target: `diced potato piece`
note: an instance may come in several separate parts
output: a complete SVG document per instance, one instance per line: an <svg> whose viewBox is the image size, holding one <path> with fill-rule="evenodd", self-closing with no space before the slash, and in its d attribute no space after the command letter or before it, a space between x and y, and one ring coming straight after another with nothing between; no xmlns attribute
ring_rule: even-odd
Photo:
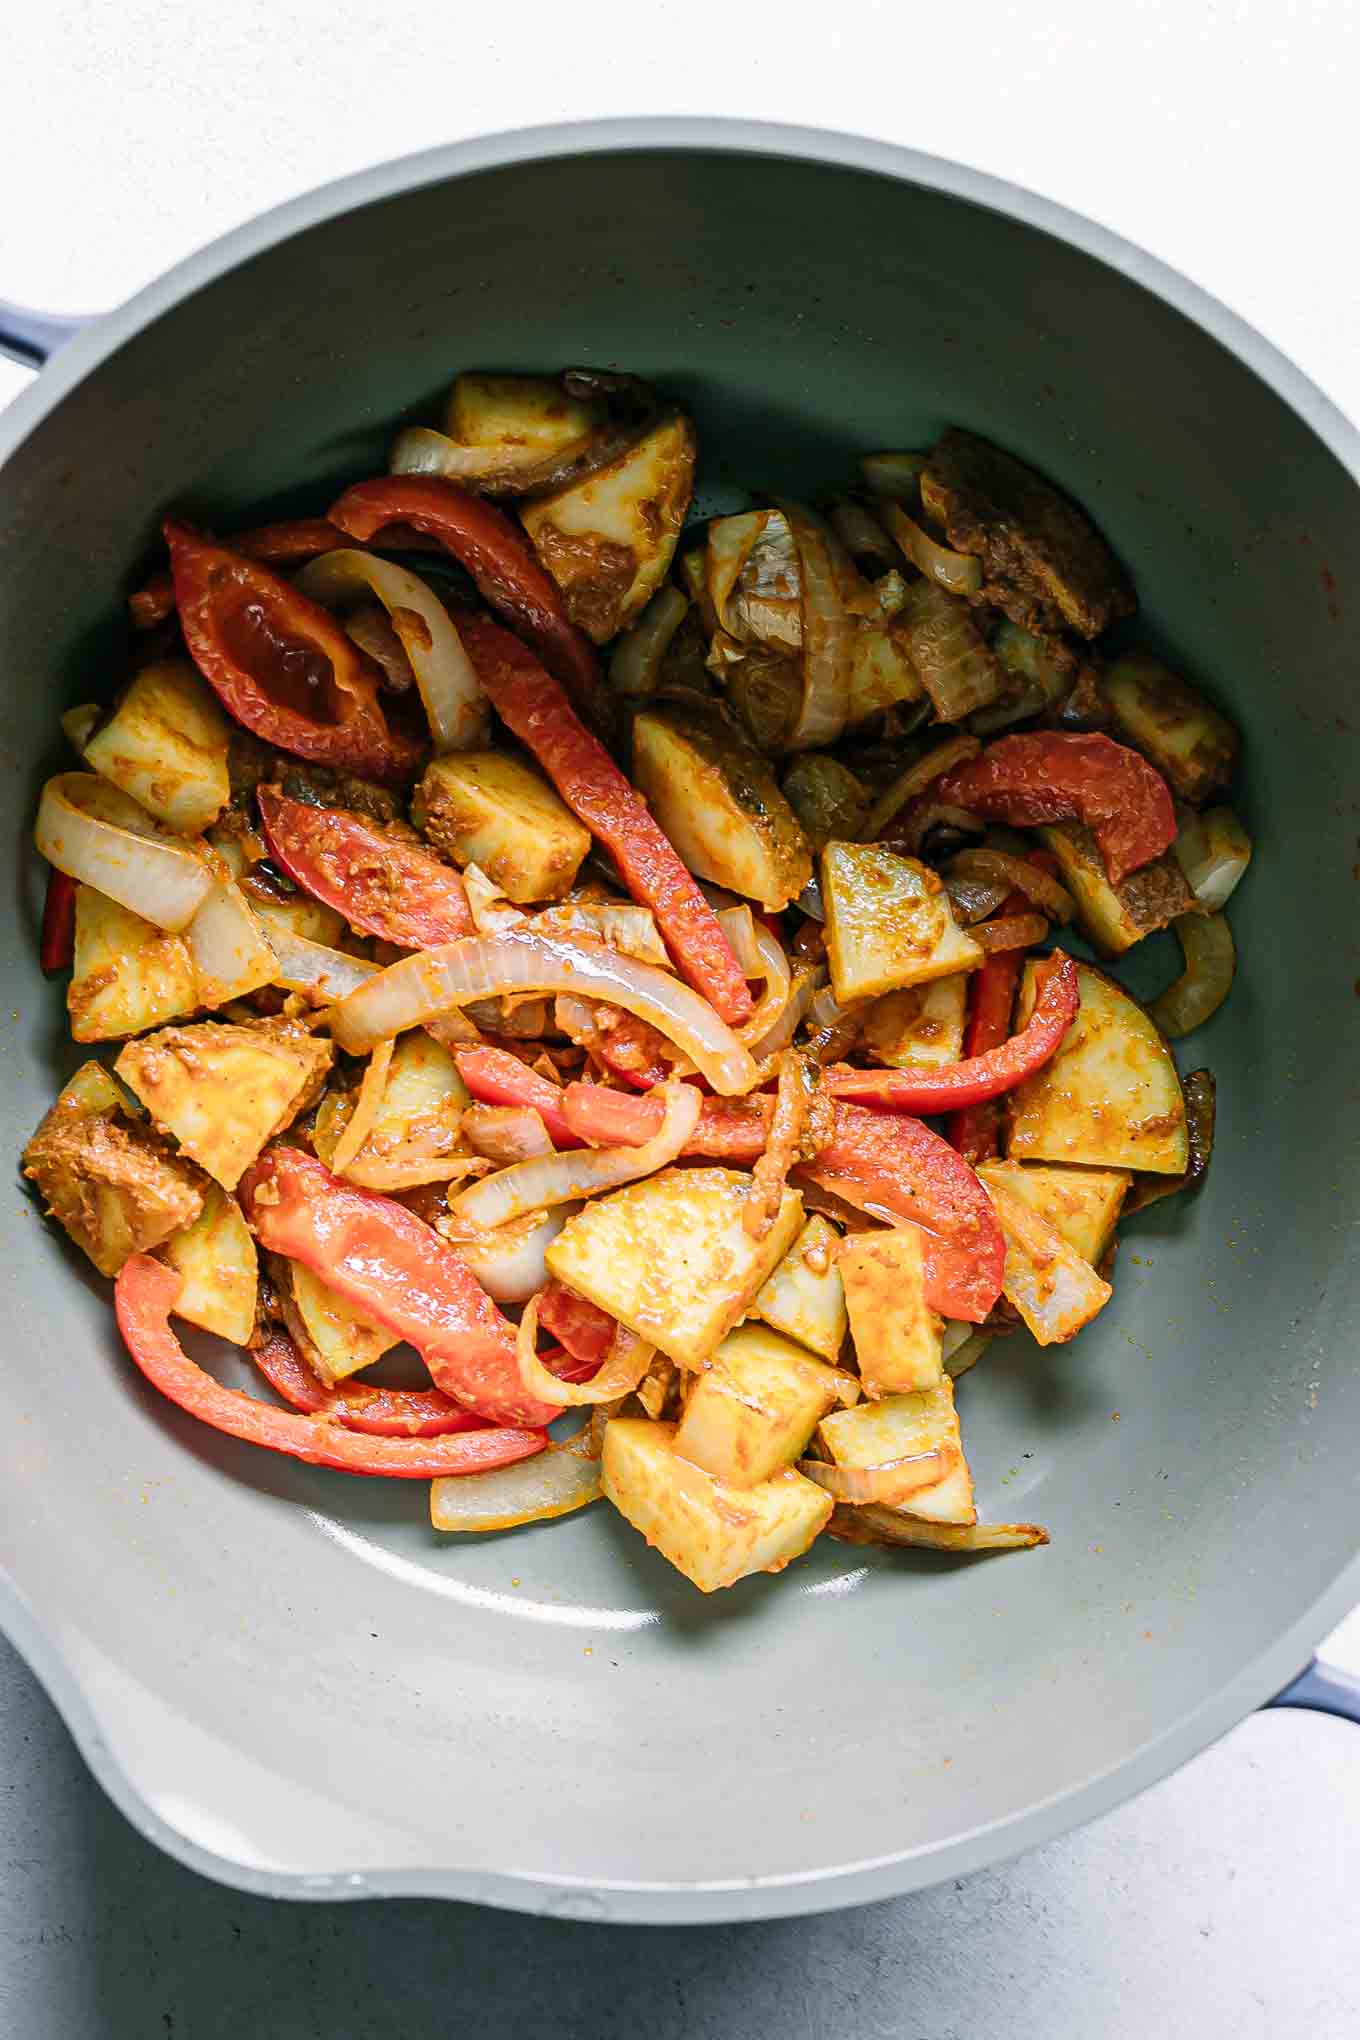
<svg viewBox="0 0 1360 2040"><path fill-rule="evenodd" d="M829 964L835 996L842 1005L978 967L984 954L975 941L955 925L949 896L938 876L918 860L893 853L874 843L832 842L821 853L820 868Z"/></svg>
<svg viewBox="0 0 1360 2040"><path fill-rule="evenodd" d="M447 1158L458 1150L462 1114L471 1101L449 1051L422 1030L412 1030L397 1039L375 1119L363 1146L344 1172L348 1181L381 1191L401 1187L402 1181L419 1180L419 1158ZM328 1165L349 1116L348 1102L331 1093L321 1106L313 1136L317 1152Z"/></svg>
<svg viewBox="0 0 1360 2040"><path fill-rule="evenodd" d="M946 1376L937 1386L915 1393L896 1394L833 1413L822 1420L818 1434L823 1446L838 1466L869 1469L929 1451L944 1450L958 1452L958 1464L943 1480L912 1495L909 1504L888 1509L890 1515L967 1525L976 1521L972 1478L962 1449L952 1381Z"/></svg>
<svg viewBox="0 0 1360 2040"><path fill-rule="evenodd" d="M1149 1016L1123 989L1098 969L1079 962L1080 1005L1076 1020L1051 1062L1008 1095L1009 1157L1014 1160L1040 1160L1168 1174L1182 1174L1189 1161L1185 1106L1172 1052ZM1015 1027L1027 1025L1035 1003L1036 965L1026 963Z"/></svg>
<svg viewBox="0 0 1360 2040"><path fill-rule="evenodd" d="M520 506L520 517L544 566L562 589L570 617L597 643L603 643L631 623L668 574L692 494L696 451L693 427L687 416L666 416L617 461L554 496Z"/></svg>
<svg viewBox="0 0 1360 2040"><path fill-rule="evenodd" d="M257 1249L236 1200L214 1183L205 1190L203 1209L195 1221L165 1243L164 1257L184 1278L174 1309L176 1316L243 1347L254 1330L258 1283Z"/></svg>
<svg viewBox="0 0 1360 2040"><path fill-rule="evenodd" d="M606 1425L602 1459L602 1491L634 1527L701 1591L713 1592L758 1571L776 1572L807 1550L832 1513L831 1496L791 1468L752 1488L734 1487L682 1458L675 1450L675 1426L643 1419L613 1419Z"/></svg>
<svg viewBox="0 0 1360 2040"><path fill-rule="evenodd" d="M1078 925L1102 954L1113 958L1179 916L1195 910L1196 901L1177 859L1170 852L1125 877L1117 886L1110 883L1094 836L1083 822L1065 821L1040 828L1039 837L1058 860L1061 878L1074 897Z"/></svg>
<svg viewBox="0 0 1360 2040"><path fill-rule="evenodd" d="M36 1183L49 1209L104 1276L115 1276L129 1255L150 1250L196 1219L204 1203L200 1177L187 1163L167 1153L146 1128L130 1118L110 1077L98 1064L89 1063L78 1072L51 1107L24 1150L23 1173Z"/></svg>
<svg viewBox="0 0 1360 2040"><path fill-rule="evenodd" d="M636 718L633 734L634 778L660 825L691 872L777 911L797 897L813 875L807 838L764 757L716 713L710 716L697 709L652 709Z"/></svg>
<svg viewBox="0 0 1360 2040"><path fill-rule="evenodd" d="M1054 1226L1027 1202L1013 1196L1003 1182L988 1173L985 1165L979 1172L985 1180L1007 1246L1002 1292L1019 1313L1038 1344L1045 1346L1070 1340L1102 1308L1114 1292Z"/></svg>
<svg viewBox="0 0 1360 2040"><path fill-rule="evenodd" d="M871 1006L861 1021L861 1041L869 1057L880 1064L902 1069L940 1069L961 1060L967 997L967 976L962 972L886 994Z"/></svg>
<svg viewBox="0 0 1360 2040"><path fill-rule="evenodd" d="M925 1300L922 1238L919 1227L905 1223L886 1230L850 1234L839 1243L837 1262L844 1284L850 1327L865 1393L872 1397L931 1388L943 1379L942 1324Z"/></svg>
<svg viewBox="0 0 1360 2040"><path fill-rule="evenodd" d="M834 1364L844 1341L848 1322L843 1281L834 1260L841 1238L833 1225L819 1213L810 1217L790 1249L756 1295L755 1313L768 1325Z"/></svg>
<svg viewBox="0 0 1360 2040"><path fill-rule="evenodd" d="M1080 1168L1057 1165L994 1161L980 1165L978 1173L988 1185L997 1184L1042 1216L1086 1261L1097 1265L1107 1248L1132 1178L1125 1169Z"/></svg>
<svg viewBox="0 0 1360 2040"><path fill-rule="evenodd" d="M189 949L183 937L168 933L82 883L76 893L73 973L66 995L72 1035L78 1043L131 1036L196 1011L200 1003Z"/></svg>
<svg viewBox="0 0 1360 2040"><path fill-rule="evenodd" d="M756 1242L744 1229L743 1213L752 1178L741 1170L711 1167L666 1170L592 1201L570 1220L546 1251L548 1270L568 1287L600 1306L683 1366L701 1367L744 1314L801 1227L802 1203L798 1193L785 1189L774 1225L764 1239Z"/></svg>
<svg viewBox="0 0 1360 2040"><path fill-rule="evenodd" d="M1201 695L1177 675L1146 654L1132 653L1117 660L1104 675L1104 692L1121 737L1146 755L1183 799L1198 805L1229 785L1236 763L1240 740L1234 726Z"/></svg>
<svg viewBox="0 0 1360 2040"><path fill-rule="evenodd" d="M252 894L249 903L268 936L273 931L318 943L330 948L342 948L348 927L342 916L333 909L299 892L290 899L266 900Z"/></svg>
<svg viewBox="0 0 1360 2040"><path fill-rule="evenodd" d="M520 760L499 752L460 752L439 757L428 767L413 800L413 818L428 840L462 866L475 862L507 897L517 903L557 899L569 891L591 843L590 835L543 778Z"/></svg>
<svg viewBox="0 0 1360 2040"><path fill-rule="evenodd" d="M217 818L229 800L228 756L229 724L211 691L188 660L173 659L143 667L133 679L113 715L84 746L84 756L90 767L137 799L151 815L179 833L197 835Z"/></svg>
<svg viewBox="0 0 1360 2040"><path fill-rule="evenodd" d="M1252 856L1252 842L1235 812L1227 806L1218 806L1200 813L1182 811L1173 853L1200 905L1208 912L1221 912L1246 872Z"/></svg>
<svg viewBox="0 0 1360 2040"><path fill-rule="evenodd" d="M762 1326L748 1323L729 1334L691 1392L673 1443L677 1454L743 1490L764 1481L800 1456L820 1418L839 1400L840 1381L834 1371L789 1340Z"/></svg>
<svg viewBox="0 0 1360 2040"><path fill-rule="evenodd" d="M315 1097L333 1057L332 1044L300 1033L207 1022L187 1027L170 1027L123 1048L115 1068L149 1111L158 1128L173 1135L184 1151L224 1188L231 1191L268 1140L286 1128Z"/></svg>
<svg viewBox="0 0 1360 2040"><path fill-rule="evenodd" d="M361 1316L314 1274L297 1263L290 1263L288 1280L297 1324L304 1335L299 1342L309 1363L326 1382L334 1384L373 1364L398 1342L391 1333Z"/></svg>
<svg viewBox="0 0 1360 2040"><path fill-rule="evenodd" d="M445 419L448 436L467 446L531 449L545 456L559 452L585 436L599 422L602 406L569 398L558 379L525 375L465 372L454 378Z"/></svg>

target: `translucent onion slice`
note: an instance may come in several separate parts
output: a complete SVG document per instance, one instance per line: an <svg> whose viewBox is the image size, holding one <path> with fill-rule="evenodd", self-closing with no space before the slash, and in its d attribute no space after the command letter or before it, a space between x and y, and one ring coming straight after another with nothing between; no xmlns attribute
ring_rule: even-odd
<svg viewBox="0 0 1360 2040"><path fill-rule="evenodd" d="M1174 1041L1206 1022L1229 995L1235 974L1235 946L1227 919L1222 913L1209 915L1191 914L1178 917L1171 923L1183 951L1185 968L1181 976L1149 1005L1148 1011L1164 1035Z"/></svg>
<svg viewBox="0 0 1360 2040"><path fill-rule="evenodd" d="M431 1523L436 1530L455 1533L489 1533L562 1517L597 1500L601 1493L599 1460L582 1456L565 1445L551 1447L531 1459L487 1473L436 1478L431 1485Z"/></svg>
<svg viewBox="0 0 1360 2040"><path fill-rule="evenodd" d="M744 904L719 910L717 917L745 977L764 981L762 995L752 1015L739 1031L737 1038L748 1045L759 1043L773 1030L788 1004L793 981L786 953L771 929L755 917L749 907Z"/></svg>
<svg viewBox="0 0 1360 2040"><path fill-rule="evenodd" d="M466 865L463 874L464 888L475 927L479 934L497 934L508 928L524 925L529 917L510 901L476 862Z"/></svg>
<svg viewBox="0 0 1360 2040"><path fill-rule="evenodd" d="M729 607L737 583L751 553L777 513L770 510L758 510L717 519L710 523L704 557L704 577L708 599L721 629L734 636L741 636Z"/></svg>
<svg viewBox="0 0 1360 2040"><path fill-rule="evenodd" d="M490 1232L459 1227L456 1221L441 1221L437 1228L454 1246L482 1287L497 1303L523 1303L543 1290L549 1279L545 1256L549 1246L579 1206L573 1202L542 1213L529 1214L525 1219Z"/></svg>
<svg viewBox="0 0 1360 2040"><path fill-rule="evenodd" d="M982 567L979 558L958 553L937 543L895 502L883 499L879 506L879 514L901 550L921 572L952 594L970 597L980 592L982 584Z"/></svg>
<svg viewBox="0 0 1360 2040"><path fill-rule="evenodd" d="M627 1327L619 1325L610 1352L590 1382L577 1384L564 1382L543 1366L536 1353L538 1297L527 1302L517 1333L517 1353L521 1383L534 1398L563 1408L604 1404L630 1392L641 1383L651 1364L655 1350Z"/></svg>
<svg viewBox="0 0 1360 2040"><path fill-rule="evenodd" d="M530 1213L600 1193L651 1174L676 1160L693 1134L703 1101L698 1086L672 1079L648 1095L661 1098L665 1107L661 1126L651 1140L642 1145L603 1149L576 1149L516 1163L459 1192L450 1203L450 1216L492 1230Z"/></svg>
<svg viewBox="0 0 1360 2040"><path fill-rule="evenodd" d="M478 1153L503 1166L550 1155L555 1150L539 1112L530 1106L504 1106L474 1103L464 1111L460 1129L462 1136Z"/></svg>
<svg viewBox="0 0 1360 2040"><path fill-rule="evenodd" d="M860 461L860 471L869 490L877 497L919 506L921 476L928 464L929 456L923 452L889 452L863 456Z"/></svg>
<svg viewBox="0 0 1360 2040"><path fill-rule="evenodd" d="M989 955L1005 950L1029 948L1046 940L1050 923L1042 913L1023 913L1000 917L970 926L969 934Z"/></svg>
<svg viewBox="0 0 1360 2040"><path fill-rule="evenodd" d="M687 1055L718 1094L739 1095L751 1090L758 1076L749 1052L704 999L672 975L586 939L546 935L532 928L511 930L496 936L475 936L408 956L372 977L338 1004L333 1018L337 1041L351 1054L364 1054L378 1040L432 1020L478 1000L523 992L561 993L606 1000L651 1023Z"/></svg>
<svg viewBox="0 0 1360 2040"><path fill-rule="evenodd" d="M278 922L268 925L266 936L275 958L273 982L284 989L312 997L320 1004L331 1004L356 991L380 973L380 966L297 935Z"/></svg>
<svg viewBox="0 0 1360 2040"><path fill-rule="evenodd" d="M344 1177L359 1155L375 1125L387 1086L394 1043L389 1039L376 1044L365 1069L354 1108L338 1139L329 1164L333 1175Z"/></svg>
<svg viewBox="0 0 1360 2040"><path fill-rule="evenodd" d="M195 975L195 988L201 1004L215 1008L276 981L277 959L263 925L232 878L223 875L211 887L188 927L186 938Z"/></svg>
<svg viewBox="0 0 1360 2040"><path fill-rule="evenodd" d="M674 969L650 909L636 904L620 902L569 901L544 909L534 917L534 926L543 933L579 934L602 942L624 954L668 971Z"/></svg>
<svg viewBox="0 0 1360 2040"><path fill-rule="evenodd" d="M802 620L802 697L795 722L786 742L790 750L815 748L831 744L840 736L848 719L851 697L852 623L844 603L832 538L813 513L794 503L782 500L779 506L790 527L798 553Z"/></svg>
<svg viewBox="0 0 1360 2040"><path fill-rule="evenodd" d="M625 696L638 697L649 695L657 685L661 663L690 606L687 598L674 584L667 584L651 598L633 625L619 637L610 659L609 680L614 691Z"/></svg>
<svg viewBox="0 0 1360 2040"><path fill-rule="evenodd" d="M1252 855L1252 842L1233 810L1221 805L1199 814L1190 813L1184 816L1173 850L1188 882L1203 906L1213 912L1221 911L1246 872Z"/></svg>
<svg viewBox="0 0 1360 2040"><path fill-rule="evenodd" d="M840 1501L857 1504L873 1503L886 1507L898 1506L908 1497L947 1478L957 1468L959 1453L951 1446L907 1456L869 1468L843 1467L809 1459L799 1461L799 1470Z"/></svg>
<svg viewBox="0 0 1360 2040"><path fill-rule="evenodd" d="M1076 906L1072 896L1051 874L1025 858L985 847L961 850L951 859L946 871L946 880L955 876L996 883L1021 892L1052 919L1065 924L1071 919Z"/></svg>
<svg viewBox="0 0 1360 2040"><path fill-rule="evenodd" d="M1048 1532L1040 1525L1019 1523L955 1525L932 1522L880 1506L866 1506L833 1518L833 1534L846 1541L892 1545L965 1553L1026 1548L1049 1543Z"/></svg>
<svg viewBox="0 0 1360 2040"><path fill-rule="evenodd" d="M867 818L859 839L866 842L876 840L905 803L922 792L940 776L977 755L982 747L977 738L966 734L957 734L945 740L898 775L877 799Z"/></svg>
<svg viewBox="0 0 1360 2040"><path fill-rule="evenodd" d="M760 1064L790 1044L799 1026L807 1014L823 974L818 966L804 965L793 974L790 992L780 1013L766 1034L749 1044L753 1055Z"/></svg>
<svg viewBox="0 0 1360 2040"><path fill-rule="evenodd" d="M310 561L296 577L296 585L306 596L332 607L371 591L384 606L415 674L437 752L471 749L485 741L489 727L489 708L474 669L446 609L428 585L408 569L355 548L341 548Z"/></svg>
<svg viewBox="0 0 1360 2040"><path fill-rule="evenodd" d="M95 775L75 772L55 776L43 788L34 834L36 846L56 869L95 889L142 918L170 932L181 932L189 925L214 883L212 871L191 849L165 835L133 798Z"/></svg>

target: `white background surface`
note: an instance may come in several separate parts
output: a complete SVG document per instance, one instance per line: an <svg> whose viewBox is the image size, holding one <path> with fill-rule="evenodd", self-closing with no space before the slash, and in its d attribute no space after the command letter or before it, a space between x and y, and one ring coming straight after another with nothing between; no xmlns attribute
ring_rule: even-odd
<svg viewBox="0 0 1360 2040"><path fill-rule="evenodd" d="M1252 321L1360 419L1360 256L1353 211L1360 180L1360 13L1345 0L1296 0L1287 10L1233 0L1048 0L1041 7L1005 0L789 1L755 10L704 0L478 7L397 0L234 0L232 5L0 0L0 296L72 313L112 306L190 250L264 208L343 172L465 134L579 116L716 112L855 129L969 161L1088 213L1180 268ZM1360 1731L1303 1714L1258 1717L1134 1807L1004 1870L901 1904L807 1925L656 1936L547 1926L434 1907L286 1909L224 1895L153 1856L102 1803L22 1669L0 1660L0 2030L34 2040L110 2035L259 2035L261 2040L444 2032L453 2010L475 2032L736 2040L758 2030L848 2040L928 2033L936 2040L1146 2035L1335 2040L1360 2030ZM1328 1646L1360 1670L1360 1614ZM27 379L0 360L0 403Z"/></svg>

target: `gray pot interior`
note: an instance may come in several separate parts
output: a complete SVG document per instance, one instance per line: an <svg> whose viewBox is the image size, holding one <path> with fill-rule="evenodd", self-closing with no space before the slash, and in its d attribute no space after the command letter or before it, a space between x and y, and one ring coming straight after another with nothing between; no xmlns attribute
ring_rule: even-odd
<svg viewBox="0 0 1360 2040"><path fill-rule="evenodd" d="M1202 1198L1162 1204L1126 1228L1113 1306L1070 1351L1007 1342L959 1388L983 1516L1045 1521L1050 1549L978 1562L822 1548L788 1573L704 1602L602 1506L564 1524L462 1545L434 1539L422 1489L297 1468L196 1429L143 1392L116 1343L106 1293L12 1182L0 1513L7 1565L49 1640L36 1650L127 1802L199 1862L273 1888L341 1889L333 1872L375 1873L367 1887L451 1890L533 1907L583 1886L622 1916L681 1917L796 1909L900 1888L982 1860L1098 1807L1223 1725L1281 1632L1307 1622L1360 1543L1354 1060L1360 807L1354 692L1357 493L1348 472L1264 381L1162 299L1061 240L949 193L827 163L660 147L517 164L386 196L258 254L150 321L40 422L0 473L1 611L15 911L5 929L4 1139L13 1154L77 1057L35 959L40 881L27 838L36 786L61 758L56 712L109 683L124 635L119 601L169 504L222 525L262 510L323 507L335 485L379 469L396 421L427 418L456 367L615 364L643 372L694 405L704 454L702 510L739 501L745 486L816 491L873 447L920 444L951 419L993 436L1058 479L1096 515L1137 579L1143 638L1164 646L1245 728L1242 804L1258 854L1232 912L1242 969L1230 1007L1188 1046L1220 1078L1219 1154ZM1170 945L1138 959L1144 985L1176 969Z"/></svg>

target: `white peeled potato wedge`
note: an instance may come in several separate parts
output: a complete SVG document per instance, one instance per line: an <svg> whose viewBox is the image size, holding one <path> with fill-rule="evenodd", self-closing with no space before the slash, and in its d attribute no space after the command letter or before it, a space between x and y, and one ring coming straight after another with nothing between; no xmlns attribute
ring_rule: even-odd
<svg viewBox="0 0 1360 2040"><path fill-rule="evenodd" d="M1099 1262L1109 1243L1132 1178L1130 1171L1072 1167L1067 1165L993 1161L983 1164L977 1171L989 1186L998 1185L1046 1219L1083 1258L1094 1265Z"/></svg>
<svg viewBox="0 0 1360 2040"><path fill-rule="evenodd" d="M844 1005L972 969L981 963L983 953L978 944L955 924L949 896L938 876L917 859L897 855L878 844L831 841L820 854L820 882L826 921L827 954L835 997Z"/></svg>
<svg viewBox="0 0 1360 2040"><path fill-rule="evenodd" d="M194 1013L201 1002L187 941L148 922L89 886L77 885L72 975L66 996L73 1038L79 1042L120 1039Z"/></svg>
<svg viewBox="0 0 1360 2040"><path fill-rule="evenodd" d="M283 1130L314 1097L334 1056L331 1043L301 1033L206 1021L189 1027L169 1027L123 1048L115 1068L161 1129L173 1135L182 1149L226 1190L234 1190L243 1173L269 1139Z"/></svg>
<svg viewBox="0 0 1360 2040"><path fill-rule="evenodd" d="M704 1593L724 1588L755 1572L778 1572L807 1549L832 1514L832 1497L790 1467L754 1487L738 1488L681 1458L675 1449L675 1426L646 1419L614 1418L605 1426L601 1481L606 1497L645 1539Z"/></svg>
<svg viewBox="0 0 1360 2040"><path fill-rule="evenodd" d="M679 1455L735 1486L749 1489L799 1458L821 1417L841 1398L843 1389L857 1396L855 1384L768 1327L752 1323L738 1328L725 1339L691 1391L673 1443Z"/></svg>
<svg viewBox="0 0 1360 2040"><path fill-rule="evenodd" d="M1013 1194L983 1163L978 1172L992 1202L1006 1243L1003 1294L1019 1313L1037 1343L1043 1346L1067 1342L1098 1313L1114 1292L1089 1263L1039 1211Z"/></svg>
<svg viewBox="0 0 1360 2040"><path fill-rule="evenodd" d="M848 1324L843 1281L835 1259L841 1235L822 1214L811 1215L789 1250L757 1293L754 1314L777 1331L834 1365L840 1353Z"/></svg>
<svg viewBox="0 0 1360 2040"><path fill-rule="evenodd" d="M145 666L135 675L111 717L84 745L84 758L93 770L135 798L155 819L181 834L198 835L218 817L230 797L228 766L229 723L208 686L187 659L173 659Z"/></svg>
<svg viewBox="0 0 1360 2040"><path fill-rule="evenodd" d="M360 1315L319 1278L298 1263L287 1264L292 1311L286 1311L292 1328L308 1362L325 1382L332 1385L368 1367L399 1342L393 1334Z"/></svg>
<svg viewBox="0 0 1360 2040"><path fill-rule="evenodd" d="M694 875L730 889L774 912L784 908L803 891L813 875L807 838L765 758L722 719L699 706L667 706L638 715L633 728L634 779L656 819Z"/></svg>
<svg viewBox="0 0 1360 2040"><path fill-rule="evenodd" d="M968 978L961 972L889 993L871 1004L861 1021L860 1040L871 1060L889 1067L907 1070L942 1069L962 1059Z"/></svg>
<svg viewBox="0 0 1360 2040"><path fill-rule="evenodd" d="M887 1510L894 1518L902 1513L933 1521L967 1525L976 1520L971 1472L963 1454L952 1381L946 1377L936 1387L915 1393L897 1394L833 1413L822 1420L818 1433L822 1446L839 1467L859 1469L886 1467L927 1452L943 1452L957 1459L952 1471L932 1486L912 1494L908 1503Z"/></svg>
<svg viewBox="0 0 1360 2040"><path fill-rule="evenodd" d="M1053 1059L1010 1093L1008 1155L1013 1160L1057 1162L1167 1174L1182 1174L1187 1166L1188 1144L1184 1098L1171 1050L1149 1015L1107 975L1087 964L1077 963L1080 1003L1077 1018ZM1032 1015L1036 993L1036 965L1026 963L1015 1025L1023 1029Z"/></svg>
<svg viewBox="0 0 1360 2040"><path fill-rule="evenodd" d="M162 1256L181 1275L182 1285L174 1306L174 1314L241 1347L247 1343L254 1329L258 1286L258 1260L256 1246L235 1198L212 1182L205 1188L203 1209L195 1221L166 1242Z"/></svg>
<svg viewBox="0 0 1360 2040"><path fill-rule="evenodd" d="M923 1243L920 1228L906 1223L892 1228L851 1234L840 1242L836 1260L843 1281L852 1337L865 1394L871 1397L927 1389L939 1383L943 1375L942 1343L943 1321L933 1313L925 1299Z"/></svg>

